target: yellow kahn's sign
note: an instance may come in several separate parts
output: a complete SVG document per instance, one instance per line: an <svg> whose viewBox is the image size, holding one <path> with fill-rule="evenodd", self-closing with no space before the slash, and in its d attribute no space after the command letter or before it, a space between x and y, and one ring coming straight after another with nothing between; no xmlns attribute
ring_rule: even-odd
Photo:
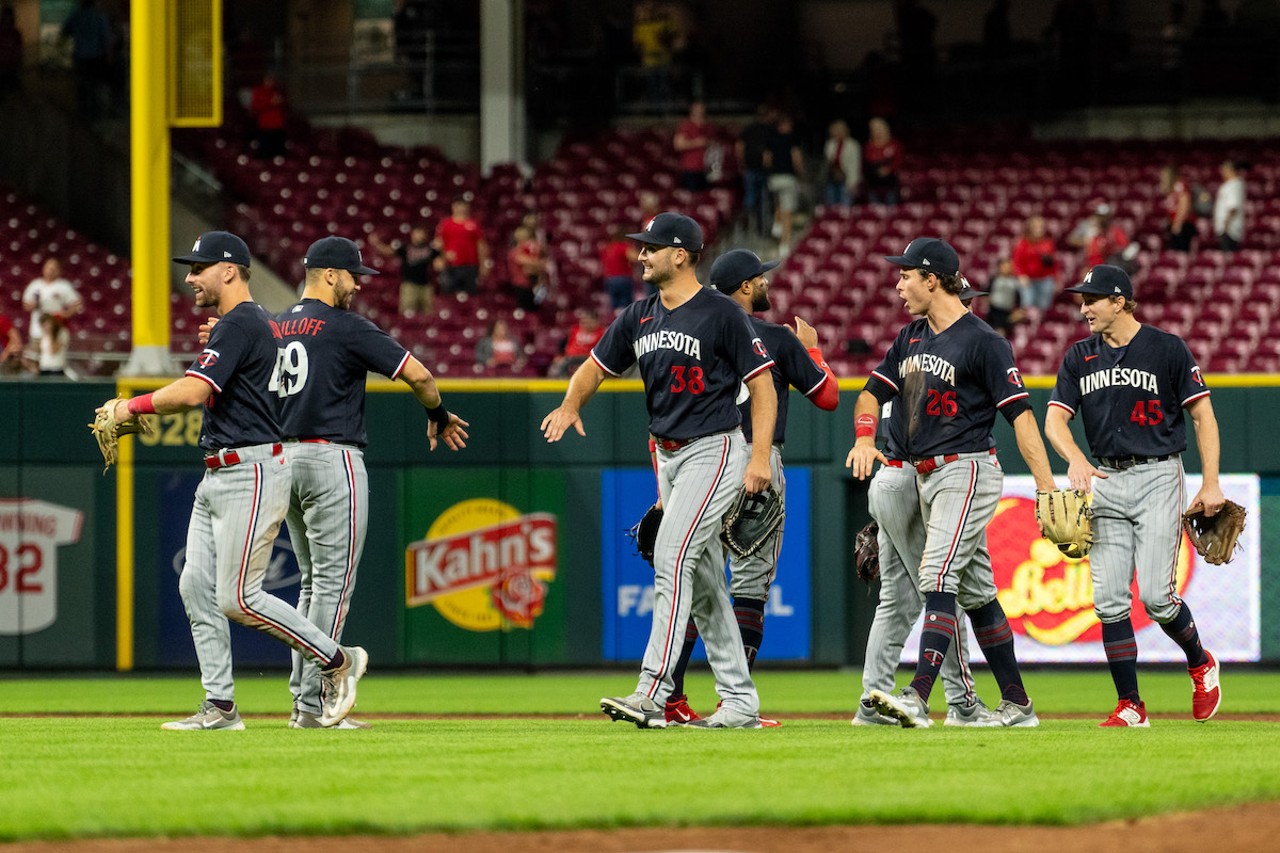
<svg viewBox="0 0 1280 853"><path fill-rule="evenodd" d="M472 632L531 628L543 609L548 583L555 578L557 555L557 517L548 513L521 514L515 507L497 500L484 498L465 500L445 510L431 524L423 540L410 543L406 549L406 606L417 607L430 603L450 622Z"/></svg>

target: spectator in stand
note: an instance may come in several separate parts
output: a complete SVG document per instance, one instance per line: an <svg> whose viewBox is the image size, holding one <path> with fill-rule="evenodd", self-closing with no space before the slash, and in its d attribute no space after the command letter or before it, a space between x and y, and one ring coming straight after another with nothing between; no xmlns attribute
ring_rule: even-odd
<svg viewBox="0 0 1280 853"><path fill-rule="evenodd" d="M1239 249L1244 236L1245 196L1245 188L1239 165L1236 161L1229 159L1220 164L1220 173L1223 181L1216 194L1213 211L1214 232L1223 251L1234 252Z"/></svg>
<svg viewBox="0 0 1280 853"><path fill-rule="evenodd" d="M519 307L527 311L533 311L544 301L547 291L546 275L547 267L546 248L536 237L532 228L522 224L514 230L507 256L508 275Z"/></svg>
<svg viewBox="0 0 1280 853"><path fill-rule="evenodd" d="M59 317L61 325L65 325L67 319L83 310L83 302L72 284L62 276L61 264L56 258L49 258L43 263L41 276L31 281L24 290L22 299L24 308L31 312L28 330L30 341L37 358L41 350L41 343L44 329L42 318L47 314Z"/></svg>
<svg viewBox="0 0 1280 853"><path fill-rule="evenodd" d="M477 341L475 353L476 363L487 369L503 372L516 372L523 366L523 353L520 343L511 335L507 320L498 317L491 323L486 336Z"/></svg>
<svg viewBox="0 0 1280 853"><path fill-rule="evenodd" d="M491 265L488 245L479 224L471 216L470 202L463 197L452 201L451 216L441 221L437 227L436 237L437 247L441 250L444 263L441 279L441 288L444 293L462 292L476 293L481 278Z"/></svg>
<svg viewBox="0 0 1280 853"><path fill-rule="evenodd" d="M1182 180L1179 167L1170 164L1161 170L1160 187L1165 196L1165 208L1169 219L1165 236L1166 244L1169 249L1184 252L1190 252L1196 232L1191 192L1186 182Z"/></svg>
<svg viewBox="0 0 1280 853"><path fill-rule="evenodd" d="M434 309L434 293L433 276L442 264L438 248L432 244L426 227L416 226L411 229L408 241L398 240L389 245L374 234L370 234L370 243L377 252L386 257L397 257L400 262L400 277L399 309L402 316L411 317L417 314L430 315Z"/></svg>
<svg viewBox="0 0 1280 853"><path fill-rule="evenodd" d="M563 352L553 360L548 372L549 376L562 378L570 376L590 355L592 349L605 332L598 315L591 311L581 311L577 313L578 321L571 330L564 344Z"/></svg>
<svg viewBox="0 0 1280 853"><path fill-rule="evenodd" d="M67 361L70 338L70 333L65 316L59 313L42 313L40 320L41 334L39 340L38 371L40 376L56 376L67 377Z"/></svg>
<svg viewBox="0 0 1280 853"><path fill-rule="evenodd" d="M1018 276L1014 273L1012 259L1006 256L1000 258L995 272L987 283L988 296L986 321L996 332L1009 339L1015 326L1023 321L1024 313L1019 306L1019 295L1021 288L1021 282Z"/></svg>
<svg viewBox="0 0 1280 853"><path fill-rule="evenodd" d="M695 192L705 191L708 187L706 155L712 140L712 126L706 122L705 105L700 101L695 101L690 104L688 117L677 126L673 141L673 146L678 158L680 177L680 184L684 189Z"/></svg>
<svg viewBox="0 0 1280 853"><path fill-rule="evenodd" d="M1108 263L1119 266L1134 265L1133 257L1125 257L1131 241L1124 229L1114 221L1111 204L1097 200L1094 204L1091 215L1077 225L1067 239L1067 243L1083 251L1083 268L1087 270L1099 264Z"/></svg>
<svg viewBox="0 0 1280 853"><path fill-rule="evenodd" d="M885 119L877 117L870 120L868 142L864 150L864 182L866 187L868 203L894 206L900 202L900 171L903 158L903 147L892 135L889 124Z"/></svg>
<svg viewBox="0 0 1280 853"><path fill-rule="evenodd" d="M3 349L0 353L0 369L7 373L19 372L23 367L23 349L24 345L21 334L12 321L6 314L0 311L0 341L3 341Z"/></svg>
<svg viewBox="0 0 1280 853"><path fill-rule="evenodd" d="M79 0L77 7L65 20L61 29L61 36L72 40L72 56L76 85L77 106L80 118L92 122L103 116L106 105L113 38L110 21L105 13L97 7L96 0Z"/></svg>
<svg viewBox="0 0 1280 853"><path fill-rule="evenodd" d="M600 257L604 287L609 297L612 309L617 313L634 301L635 281L634 271L638 258L637 244L625 236L630 229L615 224L611 237L602 247Z"/></svg>
<svg viewBox="0 0 1280 853"><path fill-rule="evenodd" d="M736 144L736 155L742 170L743 188L743 210L746 217L746 228L750 233L764 235L764 223L771 220L771 207L767 190L768 170L765 162L770 138L774 132L775 112L769 105L761 104L757 109L754 120L743 129Z"/></svg>
<svg viewBox="0 0 1280 853"><path fill-rule="evenodd" d="M779 253L784 257L789 253L793 237L794 216L799 204L800 180L805 174L804 155L790 115L781 113L770 141L766 162L769 172L767 187L773 196L775 213L772 236L779 240Z"/></svg>
<svg viewBox="0 0 1280 853"><path fill-rule="evenodd" d="M1043 312L1047 311L1051 305L1055 294L1058 270L1055 243L1046 233L1043 217L1036 215L1027 219L1022 236L1014 247L1012 255L1012 267L1020 282L1020 302L1031 323L1038 322Z"/></svg>
<svg viewBox="0 0 1280 853"><path fill-rule="evenodd" d="M260 83L252 90L250 101L250 110L254 123L258 156L266 161L285 154L286 146L286 122L287 102L277 76L274 72L267 72Z"/></svg>
<svg viewBox="0 0 1280 853"><path fill-rule="evenodd" d="M14 10L11 5L5 5L0 10L0 96L21 90L21 76L23 65L23 35L16 25Z"/></svg>
<svg viewBox="0 0 1280 853"><path fill-rule="evenodd" d="M824 146L824 189L823 196L825 204L846 207L850 206L857 194L861 178L862 157L859 143L851 138L848 124L842 120L836 120L830 125L828 138Z"/></svg>

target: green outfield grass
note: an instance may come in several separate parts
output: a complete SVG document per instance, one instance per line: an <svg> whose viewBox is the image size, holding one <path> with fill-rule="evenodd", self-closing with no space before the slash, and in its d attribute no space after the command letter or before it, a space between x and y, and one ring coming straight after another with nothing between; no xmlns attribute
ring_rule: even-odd
<svg viewBox="0 0 1280 853"><path fill-rule="evenodd" d="M485 676L405 676L373 672L361 684L358 712L375 716L369 731L287 730L289 698L283 675L241 677L238 698L248 729L244 732L162 733L157 714L184 716L201 700L196 677L0 678L1 840L82 836L406 833L431 830L575 828L620 826L951 822L1072 824L1280 798L1280 723L1221 719L1202 725L1189 720L1190 684L1182 672L1144 672L1144 695L1156 718L1151 730L1099 730L1094 725L1114 704L1106 672L1031 671L1026 680L1044 720L1040 729L1012 730L852 728L848 723L857 694L858 672L761 672L757 678L767 712L785 720L782 729L753 731L639 730L600 716L596 701L632 690L634 672ZM1280 674L1225 671L1223 712L1274 715L1280 709ZM714 691L708 676L700 673L689 681L694 706L709 711ZM380 714L442 714L447 718L379 719ZM994 689L985 673L979 686L994 701Z"/></svg>

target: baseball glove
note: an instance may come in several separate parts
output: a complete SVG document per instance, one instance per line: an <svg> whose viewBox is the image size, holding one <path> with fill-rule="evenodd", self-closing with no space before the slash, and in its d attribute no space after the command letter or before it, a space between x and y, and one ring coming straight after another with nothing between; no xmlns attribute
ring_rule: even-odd
<svg viewBox="0 0 1280 853"><path fill-rule="evenodd" d="M1036 491L1036 519L1043 536L1055 544L1062 553L1074 559L1080 559L1088 554L1093 543L1091 500L1092 496L1078 490L1055 489L1050 491Z"/></svg>
<svg viewBox="0 0 1280 853"><path fill-rule="evenodd" d="M738 558L748 557L760 550L781 525L785 517L785 508L781 495L770 486L755 495L748 494L743 487L722 521L721 539Z"/></svg>
<svg viewBox="0 0 1280 853"><path fill-rule="evenodd" d="M857 577L865 583L869 584L879 578L880 573L878 543L878 522L873 519L856 534L854 542L854 556Z"/></svg>
<svg viewBox="0 0 1280 853"><path fill-rule="evenodd" d="M104 474L118 459L118 441L121 436L137 433L154 434L155 427L151 420L135 415L119 422L115 418L116 404L128 398L118 397L107 401L98 409L94 422L88 425L96 440L104 460Z"/></svg>
<svg viewBox="0 0 1280 853"><path fill-rule="evenodd" d="M637 553L653 567L656 538L664 513L663 508L655 503L644 514L638 522L626 531L626 535L632 539Z"/></svg>
<svg viewBox="0 0 1280 853"><path fill-rule="evenodd" d="M1196 551L1210 564L1219 565L1230 562L1237 546L1237 540L1245 526L1247 512L1245 508L1228 499L1214 516L1206 516L1201 505L1183 514L1183 525Z"/></svg>

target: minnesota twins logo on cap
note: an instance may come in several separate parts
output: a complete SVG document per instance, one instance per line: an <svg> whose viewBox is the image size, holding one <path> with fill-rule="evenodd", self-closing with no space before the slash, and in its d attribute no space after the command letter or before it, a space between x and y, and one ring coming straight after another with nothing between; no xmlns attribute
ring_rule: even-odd
<svg viewBox="0 0 1280 853"><path fill-rule="evenodd" d="M1093 267L1086 275L1082 283L1073 287L1065 288L1066 292L1108 296L1121 296L1131 300L1133 296L1133 289L1131 281L1127 273L1120 267L1107 264L1101 264Z"/></svg>
<svg viewBox="0 0 1280 853"><path fill-rule="evenodd" d="M644 231L626 235L629 238L644 244L657 246L683 248L691 252L701 252L703 248L703 232L698 223L688 216L673 212L662 212L653 217L645 227Z"/></svg>
<svg viewBox="0 0 1280 853"><path fill-rule="evenodd" d="M884 260L902 267L919 269L939 275L955 275L959 273L959 258L954 248L945 241L934 237L921 237L910 242L901 256L885 256Z"/></svg>
<svg viewBox="0 0 1280 853"><path fill-rule="evenodd" d="M250 253L246 243L237 235L223 231L213 231L200 235L194 243L191 252L185 256L172 258L175 263L191 265L198 264L210 264L226 262L246 267L250 267Z"/></svg>

